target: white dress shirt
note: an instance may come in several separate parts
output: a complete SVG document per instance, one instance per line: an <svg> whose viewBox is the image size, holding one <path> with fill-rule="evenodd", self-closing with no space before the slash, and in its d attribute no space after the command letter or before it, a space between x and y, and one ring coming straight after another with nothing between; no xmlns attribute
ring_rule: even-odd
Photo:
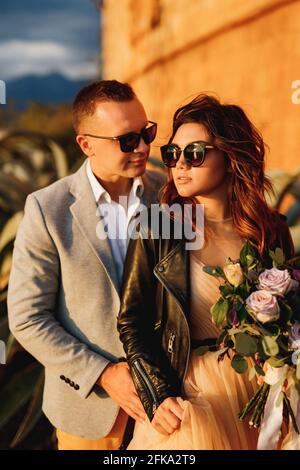
<svg viewBox="0 0 300 470"><path fill-rule="evenodd" d="M129 225L134 216L140 211L141 199L144 189L143 181L141 177L135 177L128 197L120 196L119 203L112 200L110 195L100 183L92 171L89 158L86 167L87 175L104 225L108 236L117 272L119 283L121 285L125 257L130 236Z"/></svg>

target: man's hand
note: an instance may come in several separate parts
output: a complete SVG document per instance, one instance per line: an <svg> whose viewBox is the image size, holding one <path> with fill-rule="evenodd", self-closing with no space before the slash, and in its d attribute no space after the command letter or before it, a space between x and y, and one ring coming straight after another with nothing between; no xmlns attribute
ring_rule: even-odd
<svg viewBox="0 0 300 470"><path fill-rule="evenodd" d="M180 427L181 422L183 415L183 408L178 404L177 398L173 397L167 397L160 405L156 411L154 416L150 424L159 432L167 436L171 434Z"/></svg>
<svg viewBox="0 0 300 470"><path fill-rule="evenodd" d="M118 363L110 363L104 370L98 379L97 384L106 391L109 396L130 416L135 420L142 423L147 418L142 404L134 386L130 373L128 364L125 362L120 362Z"/></svg>

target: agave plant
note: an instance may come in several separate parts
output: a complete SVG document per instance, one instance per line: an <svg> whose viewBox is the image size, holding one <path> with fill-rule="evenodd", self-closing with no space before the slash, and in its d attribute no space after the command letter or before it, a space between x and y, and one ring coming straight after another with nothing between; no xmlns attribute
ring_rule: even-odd
<svg viewBox="0 0 300 470"><path fill-rule="evenodd" d="M44 375L42 366L23 350L9 331L6 304L8 283L12 260L13 245L19 223L23 215L23 210L26 198L28 194L47 185L68 174L68 163L65 153L56 142L40 134L25 132L15 132L4 135L0 141L0 339L6 343L6 366L0 366L0 435L6 436L8 428L12 438L8 444L11 448L17 447L30 433L37 424L42 415L41 407ZM20 355L26 357L25 364L23 358L20 362Z"/></svg>

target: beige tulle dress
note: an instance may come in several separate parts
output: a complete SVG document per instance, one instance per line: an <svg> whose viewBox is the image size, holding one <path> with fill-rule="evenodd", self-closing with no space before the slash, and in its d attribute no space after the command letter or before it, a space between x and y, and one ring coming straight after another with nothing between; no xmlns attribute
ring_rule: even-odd
<svg viewBox="0 0 300 470"><path fill-rule="evenodd" d="M249 384L247 373L240 375L233 370L227 357L221 362L217 361L216 353L209 352L202 356L198 356L191 350L189 365L184 384L184 398L177 398L184 411L180 429L169 436L165 436L156 431L148 420L145 424L136 423L134 435L128 449L187 450L243 450L256 449L257 437L257 431L249 428L247 423L239 420L238 413L252 396L257 386L255 379ZM232 218L220 221L209 219L205 222L210 231L209 240L202 249L197 252L190 251L191 307L190 331L192 339L200 339L216 337L220 333L211 318L210 308L220 296L218 287L221 281L209 275L202 270L204 265L223 265L226 258L238 259L243 240L233 231Z"/></svg>

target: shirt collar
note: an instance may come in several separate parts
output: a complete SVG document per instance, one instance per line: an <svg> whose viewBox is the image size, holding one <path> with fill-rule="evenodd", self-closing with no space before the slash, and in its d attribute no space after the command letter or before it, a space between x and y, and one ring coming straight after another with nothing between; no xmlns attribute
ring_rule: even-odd
<svg viewBox="0 0 300 470"><path fill-rule="evenodd" d="M87 175L94 195L96 202L100 202L99 201L101 197L105 198L107 202L111 202L111 198L109 194L101 184L96 177L92 171L90 161L88 157L87 161L86 168ZM132 187L130 193L136 197L141 198L144 191L144 185L141 175L133 179Z"/></svg>

